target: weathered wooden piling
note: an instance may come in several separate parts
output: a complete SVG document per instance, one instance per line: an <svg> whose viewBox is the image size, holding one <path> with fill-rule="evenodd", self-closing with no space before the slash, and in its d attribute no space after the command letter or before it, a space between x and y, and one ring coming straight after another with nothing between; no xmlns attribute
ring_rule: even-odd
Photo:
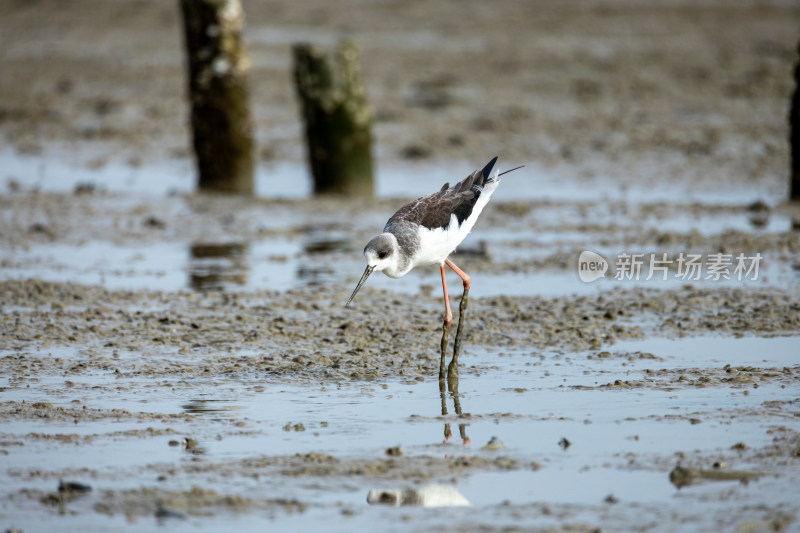
<svg viewBox="0 0 800 533"><path fill-rule="evenodd" d="M244 24L244 12L239 0L181 0L188 62L190 110L193 142L199 178L198 182L200 190L236 193L250 195L254 193L254 144L247 78L249 65L241 35Z"/></svg>
<svg viewBox="0 0 800 533"><path fill-rule="evenodd" d="M306 43L296 44L293 49L295 83L305 127L308 157L314 182L314 194L336 194L370 196L374 193L372 154L371 154L373 113L368 103L360 72L359 52L353 41L345 40L338 47L332 61L320 48Z"/></svg>
<svg viewBox="0 0 800 533"><path fill-rule="evenodd" d="M791 165L790 186L790 199L794 201L800 201L800 59L799 57L794 71L795 89L791 102L789 122L790 132ZM798 46L798 56L800 56L800 43Z"/></svg>
<svg viewBox="0 0 800 533"><path fill-rule="evenodd" d="M248 266L246 258L249 247L247 243L226 243L222 244L202 243L193 243L190 248L191 259L189 271L190 275L190 286L196 291L220 291L234 285L239 286L246 285L248 277Z"/></svg>

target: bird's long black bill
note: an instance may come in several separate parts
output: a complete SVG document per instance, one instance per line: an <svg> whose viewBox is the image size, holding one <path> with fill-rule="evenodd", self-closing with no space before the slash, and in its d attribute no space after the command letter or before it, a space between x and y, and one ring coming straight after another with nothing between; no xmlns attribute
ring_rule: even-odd
<svg viewBox="0 0 800 533"><path fill-rule="evenodd" d="M373 271L375 267L368 265L365 270L361 278L353 292L345 304L345 306L348 306L354 298L356 294L365 282L369 276Z"/></svg>

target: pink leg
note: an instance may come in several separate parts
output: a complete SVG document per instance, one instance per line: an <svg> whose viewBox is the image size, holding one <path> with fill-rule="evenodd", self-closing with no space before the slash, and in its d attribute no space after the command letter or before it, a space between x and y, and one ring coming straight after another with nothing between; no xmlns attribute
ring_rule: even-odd
<svg viewBox="0 0 800 533"><path fill-rule="evenodd" d="M463 281L463 285L465 290L469 290L470 286L470 276L464 272L458 267L448 258L445 262ZM442 265L442 271L444 271L444 267Z"/></svg>
<svg viewBox="0 0 800 533"><path fill-rule="evenodd" d="M442 281L443 292L446 309L444 324L448 329L452 321L452 314L449 301L449 297L447 289L446 280L445 270L444 265L440 265Z"/></svg>

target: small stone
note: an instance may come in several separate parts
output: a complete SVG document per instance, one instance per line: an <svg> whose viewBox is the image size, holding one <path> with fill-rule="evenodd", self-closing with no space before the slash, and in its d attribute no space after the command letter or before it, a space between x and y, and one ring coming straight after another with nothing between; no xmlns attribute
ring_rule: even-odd
<svg viewBox="0 0 800 533"><path fill-rule="evenodd" d="M145 219L143 223L145 227L156 229L166 229L166 223L162 220L154 216L150 216Z"/></svg>
<svg viewBox="0 0 800 533"><path fill-rule="evenodd" d="M486 450L493 451L505 448L504 443L500 439L493 435L489 441L482 449Z"/></svg>
<svg viewBox="0 0 800 533"><path fill-rule="evenodd" d="M686 468L678 465L670 472L669 476L670 482L678 489L691 484L695 480L697 473L695 470Z"/></svg>
<svg viewBox="0 0 800 533"><path fill-rule="evenodd" d="M179 512L165 507L161 504L159 504L154 514L157 519L159 520L174 519L178 519L182 520L186 518L186 516Z"/></svg>
<svg viewBox="0 0 800 533"><path fill-rule="evenodd" d="M395 457L399 457L404 455L404 449L400 446L395 446L387 448L385 452L387 456Z"/></svg>
<svg viewBox="0 0 800 533"><path fill-rule="evenodd" d="M78 196L81 195L93 195L96 191L96 184L89 182L77 183L73 191L74 195Z"/></svg>
<svg viewBox="0 0 800 533"><path fill-rule="evenodd" d="M61 493L84 493L89 492L93 489L89 485L77 482L66 481L59 481L58 492Z"/></svg>
<svg viewBox="0 0 800 533"><path fill-rule="evenodd" d="M771 207L763 201L759 199L748 206L748 211L755 212L769 212Z"/></svg>

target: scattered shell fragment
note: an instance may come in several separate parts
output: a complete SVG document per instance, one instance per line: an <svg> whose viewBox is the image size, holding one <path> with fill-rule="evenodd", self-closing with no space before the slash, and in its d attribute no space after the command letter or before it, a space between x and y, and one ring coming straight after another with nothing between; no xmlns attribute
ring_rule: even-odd
<svg viewBox="0 0 800 533"><path fill-rule="evenodd" d="M379 504L398 506L446 507L451 506L470 506L470 502L452 486L444 485L430 485L419 489L380 490L378 489L370 490L367 497L367 502L372 505Z"/></svg>

